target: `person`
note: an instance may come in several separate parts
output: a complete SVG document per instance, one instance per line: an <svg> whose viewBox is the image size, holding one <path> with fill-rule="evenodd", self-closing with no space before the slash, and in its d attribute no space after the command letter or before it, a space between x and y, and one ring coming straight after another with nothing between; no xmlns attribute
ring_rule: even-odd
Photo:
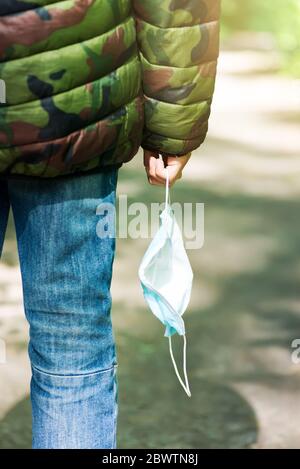
<svg viewBox="0 0 300 469"><path fill-rule="evenodd" d="M179 179L193 151L201 145L206 136L214 88L219 47L220 0L70 0L66 2L54 0L0 0L0 77L5 86L5 101L0 107L0 248L2 248L10 206L14 217L22 277L25 314L30 326L29 355L32 369L31 388L33 448L53 449L68 448L115 448L118 410L117 355L110 314L111 300L110 289L115 248L115 236L98 238L96 228L99 219L95 211L102 201L115 204L119 169L136 155L141 146L144 153L144 164L149 182L154 186L165 184L165 167L169 168L170 186Z"/></svg>

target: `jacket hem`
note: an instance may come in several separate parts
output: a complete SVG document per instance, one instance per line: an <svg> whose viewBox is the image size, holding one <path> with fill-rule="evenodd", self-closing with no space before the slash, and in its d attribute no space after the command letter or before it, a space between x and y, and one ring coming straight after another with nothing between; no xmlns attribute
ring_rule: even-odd
<svg viewBox="0 0 300 469"><path fill-rule="evenodd" d="M82 170L65 174L60 175L56 175L55 178L48 176L44 177L31 175L17 174L10 173L8 174L0 174L0 180L4 181L9 180L50 180L57 179L61 180L73 178L78 176L79 177L100 173L104 173L119 169L123 164L123 162L119 163L115 163L110 165L101 166L88 170Z"/></svg>

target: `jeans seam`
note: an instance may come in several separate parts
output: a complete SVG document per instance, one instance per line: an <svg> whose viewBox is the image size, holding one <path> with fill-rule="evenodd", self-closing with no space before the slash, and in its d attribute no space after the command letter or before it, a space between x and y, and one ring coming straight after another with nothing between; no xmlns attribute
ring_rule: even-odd
<svg viewBox="0 0 300 469"><path fill-rule="evenodd" d="M114 370L112 369L117 369L118 365L119 364L115 363L111 367L89 373L69 374L60 374L47 372L38 368L35 366L31 364L32 370L45 375L50 376L62 378L78 378L96 375L108 372Z"/></svg>

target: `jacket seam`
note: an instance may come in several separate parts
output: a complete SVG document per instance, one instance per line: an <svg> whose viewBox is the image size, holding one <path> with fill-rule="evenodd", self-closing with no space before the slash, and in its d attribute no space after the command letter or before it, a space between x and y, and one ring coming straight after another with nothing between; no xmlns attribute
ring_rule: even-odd
<svg viewBox="0 0 300 469"><path fill-rule="evenodd" d="M186 141L186 142L195 140L195 141L200 139L203 135L203 133L199 134L198 136L186 139L187 138L178 138L170 137L166 135L163 135L157 132L155 132L147 128L147 132L152 135L157 135L157 136L165 138L169 140L178 141L176 142ZM202 123L200 127L205 126L203 125L207 124L208 120L206 120ZM147 135L144 135L144 139L147 139Z"/></svg>
<svg viewBox="0 0 300 469"><path fill-rule="evenodd" d="M137 19L139 21L143 22L159 29L164 29L168 30L177 29L182 29L186 28L190 29L191 28L197 28L200 26L201 26L213 23L219 23L219 19L217 18L213 20L207 21L201 22L203 23L198 23L189 25L175 26L161 26L157 25L154 23L147 21L138 15L139 14L134 13L134 15Z"/></svg>
<svg viewBox="0 0 300 469"><path fill-rule="evenodd" d="M155 67L170 68L179 69L186 70L184 69L194 68L198 68L200 64L201 65L205 65L213 63L217 63L218 57L214 58L216 59L207 60L197 64L183 67L175 66L171 65L157 64L149 61L147 57L145 56L141 50L139 50L140 54L141 52L142 60L144 60L149 64Z"/></svg>
<svg viewBox="0 0 300 469"><path fill-rule="evenodd" d="M33 142L23 144L19 144L7 146L0 146L0 153L4 150L9 150L19 148L24 148L35 145L40 144L55 143L55 142L84 130L90 126L101 122L105 120L122 109L126 112L126 116L123 116L125 120L127 117L127 107L140 97L140 94L137 94L136 96L126 103L125 103L114 110L110 113L105 115L97 120L89 122L86 126L80 128L70 132L57 138L44 140L40 140Z"/></svg>
<svg viewBox="0 0 300 469"><path fill-rule="evenodd" d="M172 65L160 63L161 64L157 64L149 61L148 59L141 50L141 46L139 42L138 47L139 47L139 51L141 54L143 59L144 59L151 65L161 67L178 69L182 69L182 70L191 68L198 67L198 66L214 62L217 62L219 55L219 54L214 58L212 58L208 60L198 62L192 65L183 66L183 67Z"/></svg>
<svg viewBox="0 0 300 469"><path fill-rule="evenodd" d="M153 100L154 101L172 106L180 106L185 108L191 106L202 105L200 104L207 103L209 106L212 96L210 96L205 99L197 100L196 102L183 104L181 103L177 103L166 101L152 97L144 93L145 98L149 100ZM146 100L145 105L147 102Z"/></svg>
<svg viewBox="0 0 300 469"><path fill-rule="evenodd" d="M45 96L40 99L39 98L35 99L16 104L10 104L2 105L1 108L8 109L16 108L34 103L42 102L47 99L55 97L55 98L68 93L79 89L84 88L89 85L95 84L101 80L107 78L114 73L123 69L127 67L132 63L139 63L139 60L136 54L132 54L132 55L127 61L123 63L118 67L115 68L111 71L104 75L94 79L95 80L85 82L81 84L76 86L57 93L55 93Z"/></svg>
<svg viewBox="0 0 300 469"><path fill-rule="evenodd" d="M47 52L56 52L65 48L68 47L76 45L80 45L89 40L95 39L104 35L109 34L119 27L124 23L129 23L131 19L133 19L132 15L128 15L128 16L121 21L121 22L109 29L109 30L95 36L90 37L82 41L78 41L72 42L61 47L39 51L25 56L19 57L9 58L2 60L0 58L0 64L5 63L16 61L26 58L37 56Z"/></svg>

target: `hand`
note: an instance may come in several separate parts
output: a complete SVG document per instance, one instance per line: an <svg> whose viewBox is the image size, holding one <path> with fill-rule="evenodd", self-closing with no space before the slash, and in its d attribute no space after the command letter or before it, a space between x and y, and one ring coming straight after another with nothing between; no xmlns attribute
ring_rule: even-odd
<svg viewBox="0 0 300 469"><path fill-rule="evenodd" d="M169 186L172 186L176 181L182 177L182 173L183 169L189 160L191 152L185 155L177 157L177 156L163 154L161 159L159 156L159 152L144 150L144 164L148 179L149 183L153 185L158 185L162 186L166 184L166 174L165 167L168 167L169 179Z"/></svg>

